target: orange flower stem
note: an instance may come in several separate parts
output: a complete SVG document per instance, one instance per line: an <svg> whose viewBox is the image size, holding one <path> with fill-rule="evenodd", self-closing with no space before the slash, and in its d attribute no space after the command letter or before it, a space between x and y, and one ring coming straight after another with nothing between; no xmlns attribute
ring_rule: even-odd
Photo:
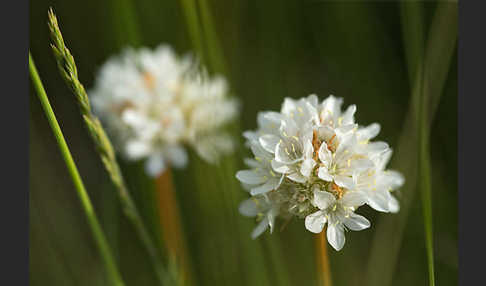
<svg viewBox="0 0 486 286"><path fill-rule="evenodd" d="M316 255L316 259L318 282L318 286L332 286L329 259L327 248L326 229L323 229L323 231L317 235L315 239Z"/></svg>
<svg viewBox="0 0 486 286"><path fill-rule="evenodd" d="M172 173L169 167L163 173L156 178L156 197L157 195L160 222L162 230L162 235L170 258L175 260L178 266L180 273L180 277L183 281L183 285L189 284L191 274L187 248L184 238L180 215L172 179Z"/></svg>

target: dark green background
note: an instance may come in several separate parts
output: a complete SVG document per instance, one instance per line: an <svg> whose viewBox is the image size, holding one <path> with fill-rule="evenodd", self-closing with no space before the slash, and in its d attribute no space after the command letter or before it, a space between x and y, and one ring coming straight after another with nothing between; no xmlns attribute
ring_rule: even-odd
<svg viewBox="0 0 486 286"><path fill-rule="evenodd" d="M397 146L409 105L411 91L401 25L399 4L379 2L279 1L244 1L229 0L225 1L210 1L215 23L229 70L228 77L233 92L242 102L241 123L243 130L255 128L257 111L279 109L284 97L302 97L312 93L318 94L321 100L330 94L343 97L345 105L357 104L356 122L365 125L378 121L383 128L377 139L386 141L393 147ZM181 54L192 50L181 6L177 0L161 0L55 1L37 0L30 3L30 48L67 141L120 265L121 271L128 285L151 285L153 279L147 259L130 226L121 213L113 189L81 120L75 100L60 77L50 50L47 24L47 10L51 5L57 14L65 40L77 63L80 78L89 91L97 69L111 54L119 52L127 43L137 41L151 47L168 42ZM105 280L102 266L68 174L35 94L31 89L30 102L30 278L32 285L104 285ZM175 171L176 185L191 251L194 255L193 265L200 284L251 285L240 280L242 273L214 273L209 280L203 269L207 261L231 259L235 253L243 251L235 241L230 254L223 248L212 248L208 255L202 255L200 237L228 237L238 234L251 246L259 247L263 255L260 284L312 285L315 280L315 272L312 235L304 229L303 221L293 220L286 229L252 242L249 236L251 228L236 230L232 225L216 224L205 228L195 202L196 183L188 179L184 171ZM457 55L454 54L442 97L431 131L431 142L434 238L437 285L457 285ZM340 253L330 250L334 285L365 285L368 269L379 273L385 269L367 265L373 234L378 221L389 214L379 214L363 207L363 211L372 222L370 230L347 234L345 248ZM415 195L404 232L393 279L393 285L427 285L427 267L420 195ZM136 164L123 164L132 190L152 187ZM437 3L423 2L425 31L429 28ZM275 252L287 277L283 278L276 274ZM250 219L239 216L235 207L233 214L236 220L253 225ZM141 192L134 195L138 202L146 201L147 197ZM127 23L131 19L136 22L140 33L133 30ZM143 210L150 224L154 224L150 210ZM186 172L200 172L195 163ZM246 196L240 189L235 196L240 200Z"/></svg>

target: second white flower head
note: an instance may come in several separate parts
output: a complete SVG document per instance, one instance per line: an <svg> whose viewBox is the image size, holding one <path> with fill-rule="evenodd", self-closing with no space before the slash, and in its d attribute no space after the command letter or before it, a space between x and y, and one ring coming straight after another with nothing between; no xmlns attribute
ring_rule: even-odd
<svg viewBox="0 0 486 286"><path fill-rule="evenodd" d="M220 77L210 78L189 55L180 59L167 45L162 45L153 50L143 48L138 50L128 49L121 55L112 58L103 65L96 80L94 88L91 92L94 109L106 123L109 131L114 136L117 148L130 160L146 159L146 169L149 174L155 176L161 173L167 165L182 167L187 164L187 154L184 146L191 146L205 161L214 162L219 156L232 150L233 144L229 136L223 132L221 127L237 115L237 102L233 99L228 98L228 88L225 80Z"/></svg>
<svg viewBox="0 0 486 286"><path fill-rule="evenodd" d="M305 219L305 226L310 232L318 233L322 231L327 223L327 237L330 244L338 251L343 247L345 240L344 231L349 230L357 231L370 227L370 221L354 212L361 206L367 204L378 211L387 212L396 212L399 208L398 202L391 193L403 184L404 180L399 172L384 170L391 155L391 150L385 142L370 142L379 132L380 126L375 123L365 127L358 126L354 121L355 105L351 105L343 112L341 111L342 99L330 96L320 104L316 95L312 95L298 100L286 98L280 112L263 112L258 115L258 130L243 133L255 157L245 161L251 169L239 171L236 176L250 192L252 198L242 203L240 212L248 216L256 216L263 219L254 233L254 238L264 231L267 226L273 229L275 217L289 218L295 216Z"/></svg>

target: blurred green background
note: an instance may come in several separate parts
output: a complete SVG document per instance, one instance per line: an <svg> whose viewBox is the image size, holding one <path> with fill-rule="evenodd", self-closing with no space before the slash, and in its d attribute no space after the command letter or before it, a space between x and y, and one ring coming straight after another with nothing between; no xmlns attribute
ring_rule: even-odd
<svg viewBox="0 0 486 286"><path fill-rule="evenodd" d="M344 98L344 105L358 105L357 122L364 125L379 121L383 129L377 139L386 141L397 151L399 145L408 147L398 158L409 160L418 156L413 135L407 145L407 134L414 134L418 130L405 128L414 82L410 62L414 62L409 40L420 31L412 29L407 33L404 27L412 19L399 2L339 2L329 1L228 0L208 1L217 35L219 39L232 90L242 103L241 130L256 128L257 111L279 109L284 97L299 98L315 92L321 100L331 94ZM154 275L143 248L120 209L117 197L83 124L74 98L60 77L50 49L46 10L52 5L57 15L64 38L76 61L81 80L89 91L97 70L106 59L130 43L153 47L160 43L170 43L180 55L193 49L180 0L151 0L61 1L37 0L30 3L30 48L68 144L93 202L127 285L155 285ZM314 285L316 280L313 235L305 230L303 221L294 220L284 229L252 241L249 234L255 222L238 214L237 205L246 195L234 178L234 166L228 162L217 169L205 165L192 155L191 165L185 170L174 170L175 183L197 285ZM54 139L33 89L30 98L30 285L106 285L105 274L78 200ZM370 229L348 235L346 245L340 253L330 249L330 260L334 285L427 285L427 265L420 189L409 185L397 194L399 198L410 197L409 209L396 215L377 213L366 207L359 210L373 222ZM437 285L457 285L457 55L454 47L450 62L440 72L446 75L439 88L441 97L435 116L431 113L430 152L431 157L435 263ZM148 224L157 228L156 212L150 202L154 194L153 184L144 174L139 164L122 162L124 174ZM415 11L420 10L424 39L430 38L430 29L439 6L450 5L457 11L457 3L413 2ZM242 155L249 155L239 133L240 149L230 160L241 168ZM393 160L392 167L409 175L400 161ZM443 47L439 44L430 52L440 54Z"/></svg>

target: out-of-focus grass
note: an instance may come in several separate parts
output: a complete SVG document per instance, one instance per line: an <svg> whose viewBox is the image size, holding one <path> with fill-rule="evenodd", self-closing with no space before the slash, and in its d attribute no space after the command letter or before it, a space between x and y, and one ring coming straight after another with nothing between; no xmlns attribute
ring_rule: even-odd
<svg viewBox="0 0 486 286"><path fill-rule="evenodd" d="M412 77L408 68L411 58L402 29L400 4L396 3L341 3L330 1L232 1L205 1L212 17L214 31L220 44L232 89L242 102L241 130L256 128L256 111L280 108L284 96L301 97L313 92L324 98L330 93L344 97L345 105L356 103L358 107L356 116L359 123L379 122L383 127L378 139L387 141L394 149L393 165L400 171L407 171L398 165L405 154L417 154L415 149L399 150L399 140L409 105ZM199 285L255 285L316 285L313 236L305 230L302 221L294 220L282 231L264 235L254 242L249 235L255 223L237 213L238 202L248 196L240 188L231 170L241 165L242 154L250 154L243 146L241 135L237 134L240 145L238 153L220 167L211 166L192 158L190 166L184 171L175 170L175 181L189 246ZM134 232L118 210L118 202L105 196L113 192L78 116L77 108L57 74L55 64L50 55L45 14L51 4L63 20L63 31L77 60L82 82L90 87L97 69L109 55L119 52L123 44L129 42L129 36L115 31L124 14L114 8L112 1L103 2L88 0L83 2L38 0L30 3L31 47L57 113L62 122L74 156L81 159L78 166L95 205L101 216L104 230L113 229L108 240L116 242L122 274L128 285L156 285L147 257ZM101 266L75 198L71 195L69 181L65 180L58 154L50 146L49 134L36 102L31 102L31 154L31 192L31 210L40 215L31 221L31 285L103 285ZM401 214L378 214L366 208L360 208L360 212L370 218L373 226L368 230L349 234L345 248L338 253L330 249L334 285L362 285L364 276L370 273L387 276L382 265L391 255L397 261L386 281L395 285L423 284L427 276L427 268L420 202L418 196L407 201L407 187L397 194L403 205L408 205L407 220L400 232L395 226ZM437 57L427 57L436 60L432 65L445 65L431 82L433 94L444 94L440 102L428 104L437 106L436 119L431 127L432 182L435 192L440 190L440 199L435 196L433 215L435 235L436 276L438 285L455 285L457 281L457 230L450 225L457 223L456 190L457 185L455 144L456 112L456 65L452 65L448 77L448 63ZM170 43L179 53L194 50L180 1L141 0L132 2L134 16L139 24L141 42L152 47L161 42ZM148 222L154 214L144 191L151 192L144 178L137 179L134 171L138 166L130 164L124 167L124 175L132 176L130 190L143 189L135 198ZM438 3L423 3L424 39L431 33L429 28ZM371 252L374 257L383 258L379 264L366 266ZM451 34L458 24L448 19L443 24ZM437 46L430 53L444 50L446 45L436 39ZM457 59L453 48L448 47L452 62ZM445 90L441 91L436 84L441 77ZM286 279L275 273L287 272ZM381 237L379 244L373 237Z"/></svg>
<svg viewBox="0 0 486 286"><path fill-rule="evenodd" d="M456 41L457 31L457 4L446 3L438 5L430 31L422 64L418 61L414 74L416 79L412 93L409 115L392 163L397 168L402 168L407 180L401 191L403 195L400 213L393 217L388 218L382 221L377 230L368 265L368 285L388 285L392 283L392 279L398 257L398 254L411 205L417 200L414 195L417 183L423 187L423 177L417 173L417 153L421 152L418 137L420 117L421 100L426 100L426 103L438 104L438 98L442 94L449 68L447 63L451 62ZM434 113L427 110L436 110L437 106L425 110L425 120L423 128L429 128L434 118ZM376 272L377 267L386 270L381 273ZM407 35L411 41L418 41L411 35ZM421 3L415 3L411 5L421 5ZM429 136L427 132L421 136ZM410 69L414 69L411 63ZM416 46L421 46L419 42ZM436 100L431 101L432 97ZM420 56L420 50L417 55Z"/></svg>

